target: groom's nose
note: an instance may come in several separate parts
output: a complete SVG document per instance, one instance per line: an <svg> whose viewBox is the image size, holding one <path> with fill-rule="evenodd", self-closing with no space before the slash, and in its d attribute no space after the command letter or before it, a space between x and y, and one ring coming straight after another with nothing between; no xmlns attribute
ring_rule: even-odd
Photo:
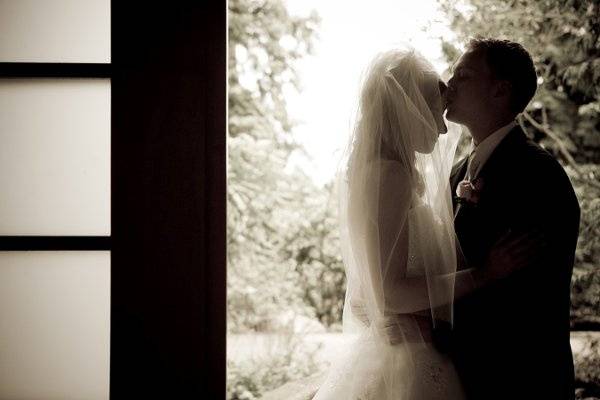
<svg viewBox="0 0 600 400"><path fill-rule="evenodd" d="M441 96L444 97L446 94L446 90L447 92L448 87L441 79L438 84L439 84L439 88Z"/></svg>
<svg viewBox="0 0 600 400"><path fill-rule="evenodd" d="M452 77L448 82L447 86L446 95L446 96L450 96L454 94L456 91L456 89L454 85L454 78Z"/></svg>
<svg viewBox="0 0 600 400"><path fill-rule="evenodd" d="M447 82L448 87L451 88L449 87L453 86L454 80L455 82L454 76L454 72Z"/></svg>

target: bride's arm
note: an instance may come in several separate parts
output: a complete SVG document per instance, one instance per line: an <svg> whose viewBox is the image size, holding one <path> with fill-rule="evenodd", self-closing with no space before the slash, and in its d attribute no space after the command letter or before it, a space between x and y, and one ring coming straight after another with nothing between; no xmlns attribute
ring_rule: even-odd
<svg viewBox="0 0 600 400"><path fill-rule="evenodd" d="M383 295L386 313L402 314L413 313L431 308L427 285L425 277L406 278L407 267L409 230L408 215L412 199L412 189L408 174L399 164L391 163L381 167L378 191L374 191L377 207L373 208L377 215L373 219L372 231L367 235L367 251L371 268L377 266L378 271L381 275Z"/></svg>
<svg viewBox="0 0 600 400"><path fill-rule="evenodd" d="M488 255L486 260L480 268L467 268L456 273L455 297L461 297L479 288L481 288L505 278L533 263L543 256L547 248L546 241L541 233L537 231L525 233L512 233L509 231L493 245Z"/></svg>
<svg viewBox="0 0 600 400"><path fill-rule="evenodd" d="M544 238L535 232L528 234L507 234L494 245L484 264L481 268L468 268L453 273L440 276L436 278L450 283L454 281L454 299L458 299L475 291L507 277L517 271L529 265L543 254L545 246ZM397 290L390 290L386 297L386 307L389 311L397 313L409 313L443 305L436 303L436 298L428 296L427 281L426 277L402 278L397 284ZM445 286L443 281L441 286Z"/></svg>

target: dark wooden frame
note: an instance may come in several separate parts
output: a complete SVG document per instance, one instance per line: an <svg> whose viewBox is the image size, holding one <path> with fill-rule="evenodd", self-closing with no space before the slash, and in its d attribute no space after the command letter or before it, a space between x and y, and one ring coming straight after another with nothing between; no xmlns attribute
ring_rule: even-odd
<svg viewBox="0 0 600 400"><path fill-rule="evenodd" d="M111 249L111 238L104 236L0 236L0 251L90 251L105 251Z"/></svg>
<svg viewBox="0 0 600 400"><path fill-rule="evenodd" d="M226 54L227 29L225 1L139 3L112 1L112 234L111 347L110 399L154 398L167 399L217 399L225 397L225 377L226 231Z"/></svg>
<svg viewBox="0 0 600 400"><path fill-rule="evenodd" d="M2 62L0 65L0 77L5 78L111 78L111 64L91 63L41 63L13 62Z"/></svg>

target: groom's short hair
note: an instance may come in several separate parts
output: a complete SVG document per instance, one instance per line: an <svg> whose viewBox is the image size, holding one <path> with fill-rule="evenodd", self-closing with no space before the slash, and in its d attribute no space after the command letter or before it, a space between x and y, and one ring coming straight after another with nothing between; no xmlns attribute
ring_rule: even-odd
<svg viewBox="0 0 600 400"><path fill-rule="evenodd" d="M511 85L511 96L510 103L511 111L518 113L522 112L533 97L537 87L537 77L533 61L529 53L522 45L508 40L504 40L487 38L473 38L468 44L468 49L472 51L483 51L488 65L495 78L508 81Z"/></svg>

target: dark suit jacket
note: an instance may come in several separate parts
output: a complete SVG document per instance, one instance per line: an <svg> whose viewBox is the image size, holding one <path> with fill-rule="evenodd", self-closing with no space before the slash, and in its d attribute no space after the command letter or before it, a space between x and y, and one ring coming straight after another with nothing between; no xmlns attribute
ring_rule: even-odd
<svg viewBox="0 0 600 400"><path fill-rule="evenodd" d="M478 204L455 204L455 228L459 243L469 267L481 268L493 244L509 229L513 232L526 232L537 229L544 233L548 247L540 261L525 267L507 278L456 301L454 327L451 337L451 355L464 385L469 399L528 399L574 399L574 376L572 356L569 339L570 283L579 228L579 205L568 177L557 161L547 152L526 137L520 128L516 127L508 134L491 155L479 174L484 183ZM451 186L454 195L457 184L464 178L467 164L466 159L456 164L451 177Z"/></svg>

